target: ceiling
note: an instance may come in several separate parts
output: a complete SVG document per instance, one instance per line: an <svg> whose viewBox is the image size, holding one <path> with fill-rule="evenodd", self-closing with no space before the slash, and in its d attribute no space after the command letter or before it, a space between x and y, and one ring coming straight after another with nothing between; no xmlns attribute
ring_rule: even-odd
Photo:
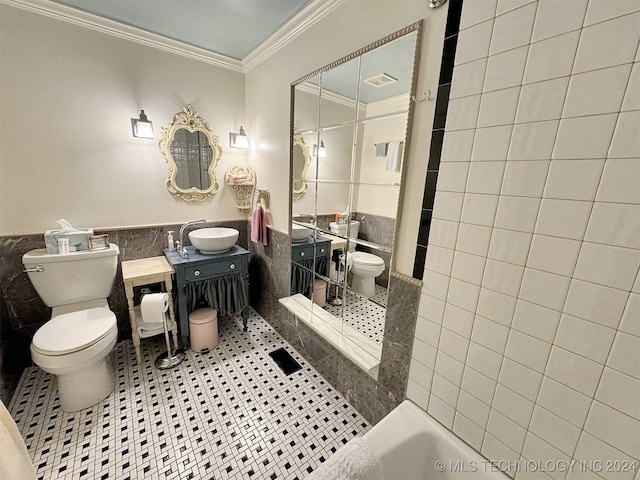
<svg viewBox="0 0 640 480"><path fill-rule="evenodd" d="M90 0L52 0L57 3L126 25L130 26L237 60L242 60L314 0Z"/></svg>
<svg viewBox="0 0 640 480"><path fill-rule="evenodd" d="M340 4L340 0L0 0L10 4L134 41L149 45L237 71L246 72L275 50ZM322 88L347 98L355 99L354 87L359 93L362 104L409 92L415 35L408 35L365 54L362 59L349 62L323 74ZM385 73L399 81L380 89L356 82L360 74L362 79Z"/></svg>

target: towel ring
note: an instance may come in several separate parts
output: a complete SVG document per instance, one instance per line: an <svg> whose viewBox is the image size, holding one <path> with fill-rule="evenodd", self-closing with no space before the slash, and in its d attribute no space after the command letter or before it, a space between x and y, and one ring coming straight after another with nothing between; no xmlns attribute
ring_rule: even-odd
<svg viewBox="0 0 640 480"><path fill-rule="evenodd" d="M415 103L422 102L428 100L428 101L432 101L434 100L431 95L431 90L427 90L427 92L425 93L423 93L422 98L418 99L417 100L416 96L412 96L411 98Z"/></svg>
<svg viewBox="0 0 640 480"><path fill-rule="evenodd" d="M258 195L257 193L256 203L262 203L262 204L266 209L270 209L270 193L268 189L258 189Z"/></svg>

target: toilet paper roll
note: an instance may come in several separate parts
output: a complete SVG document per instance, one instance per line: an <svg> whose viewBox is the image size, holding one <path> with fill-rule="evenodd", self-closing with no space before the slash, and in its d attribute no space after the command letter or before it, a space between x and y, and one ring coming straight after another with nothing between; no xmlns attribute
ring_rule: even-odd
<svg viewBox="0 0 640 480"><path fill-rule="evenodd" d="M142 320L146 323L163 323L165 318L165 313L168 309L169 305L169 295L166 293L155 293L153 294L148 294L143 296L141 302L141 312Z"/></svg>

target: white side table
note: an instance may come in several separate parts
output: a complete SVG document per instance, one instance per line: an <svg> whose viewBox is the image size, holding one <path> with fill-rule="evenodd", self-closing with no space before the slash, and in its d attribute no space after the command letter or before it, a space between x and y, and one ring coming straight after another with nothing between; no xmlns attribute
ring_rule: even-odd
<svg viewBox="0 0 640 480"><path fill-rule="evenodd" d="M164 256L148 258L121 262L123 279L125 287L125 291L128 303L131 328L137 363L142 365L142 358L140 348L140 337L137 331L137 322L140 315L139 310L134 304L134 287L147 285L157 283L163 283L163 290L169 294L169 314L174 344L176 349L178 345L178 336L171 293L172 287L172 275L174 271L173 267L169 264Z"/></svg>

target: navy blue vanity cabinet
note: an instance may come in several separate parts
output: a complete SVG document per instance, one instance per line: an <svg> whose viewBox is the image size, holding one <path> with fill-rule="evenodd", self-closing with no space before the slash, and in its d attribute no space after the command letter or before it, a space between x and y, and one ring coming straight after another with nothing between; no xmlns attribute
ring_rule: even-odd
<svg viewBox="0 0 640 480"><path fill-rule="evenodd" d="M328 277L329 273L329 263L331 251L331 240L323 237L320 237L314 241L313 237L309 237L306 241L298 243L291 243L291 260L292 264L291 285L291 294L301 293L305 295L308 293L308 289L314 279L314 272L324 276Z"/></svg>
<svg viewBox="0 0 640 480"><path fill-rule="evenodd" d="M175 288L177 300L177 316L179 321L182 344L185 349L189 344L189 314L193 309L194 295L198 294L208 297L209 306L218 310L218 316L237 313L242 313L244 331L247 331L247 321L249 309L249 280L248 269L250 252L236 244L227 252L219 254L202 254L193 246L187 247L188 258L183 258L175 251L164 249L164 255L175 270Z"/></svg>

